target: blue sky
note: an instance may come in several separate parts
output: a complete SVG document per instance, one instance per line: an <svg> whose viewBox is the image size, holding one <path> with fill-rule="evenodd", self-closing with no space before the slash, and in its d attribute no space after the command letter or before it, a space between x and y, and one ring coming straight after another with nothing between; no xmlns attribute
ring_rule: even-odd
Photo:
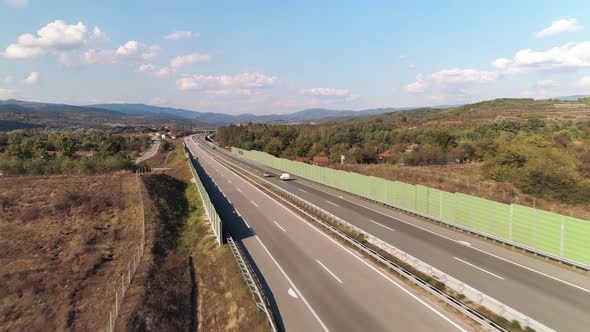
<svg viewBox="0 0 590 332"><path fill-rule="evenodd" d="M285 113L312 107L351 109L397 106L417 106L464 103L501 97L526 97L539 98L590 93L590 4L586 1L274 1L80 1L0 0L0 100L9 98L78 104L117 102L141 103L235 114L248 112L258 114Z"/></svg>

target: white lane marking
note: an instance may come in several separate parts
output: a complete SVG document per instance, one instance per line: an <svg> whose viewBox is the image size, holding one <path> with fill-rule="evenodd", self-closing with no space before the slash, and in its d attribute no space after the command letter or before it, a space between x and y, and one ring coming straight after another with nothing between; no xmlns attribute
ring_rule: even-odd
<svg viewBox="0 0 590 332"><path fill-rule="evenodd" d="M395 231L394 229L384 225L371 219L369 219L367 220L382 227L387 229L391 231Z"/></svg>
<svg viewBox="0 0 590 332"><path fill-rule="evenodd" d="M457 241L457 242L466 246L470 246L472 245L468 242L460 240Z"/></svg>
<svg viewBox="0 0 590 332"><path fill-rule="evenodd" d="M289 283L297 296L301 299L306 306L325 332L331 332L328 328L313 309L309 303L297 288L291 279L279 264L262 241L258 236L259 235L254 235L254 237L266 252L270 258ZM270 196L250 183L234 174L238 179L246 183L263 194L267 196L272 199ZM291 211L285 207L277 202L277 204L284 207L287 211ZM246 220L242 218L247 226ZM221 165L219 162L213 159L217 163Z"/></svg>
<svg viewBox="0 0 590 332"><path fill-rule="evenodd" d="M236 188L237 191L241 193L242 193L242 190L240 188Z"/></svg>
<svg viewBox="0 0 590 332"><path fill-rule="evenodd" d="M294 292L292 288L289 288L288 293L288 294L294 298L298 299L298 297L296 293Z"/></svg>
<svg viewBox="0 0 590 332"><path fill-rule="evenodd" d="M340 206L330 201L326 200L326 202L333 205L337 207L341 207Z"/></svg>
<svg viewBox="0 0 590 332"><path fill-rule="evenodd" d="M232 184L232 181L228 179L227 180L228 183Z"/></svg>
<svg viewBox="0 0 590 332"><path fill-rule="evenodd" d="M274 220L273 221L276 225L277 226L284 232L286 232L286 230L278 223Z"/></svg>
<svg viewBox="0 0 590 332"><path fill-rule="evenodd" d="M328 273L340 283L343 284L342 280L340 279L330 270L320 261L317 259L316 258L316 262L321 265L321 267L325 269Z"/></svg>
<svg viewBox="0 0 590 332"><path fill-rule="evenodd" d="M479 248L472 246L465 246L467 247L500 260L501 260L519 267L530 271L536 273L545 277L583 291L589 293L590 293L590 290L580 286L558 278L530 267L524 265L513 261L509 259L502 257ZM460 243L460 241L444 235L435 232L418 225L396 218L381 211L379 211L370 207L362 205L348 199L344 198L344 200L349 202L355 205L375 212L392 219L422 230L424 231L443 238L453 242ZM334 195L322 189L317 188L313 187L314 189L325 193L332 196Z"/></svg>
<svg viewBox="0 0 590 332"><path fill-rule="evenodd" d="M302 189L298 188L296 189L301 190L299 191L303 192L307 193L308 192Z"/></svg>
<svg viewBox="0 0 590 332"><path fill-rule="evenodd" d="M258 207L258 203L257 205L254 201L251 200L250 202L255 206Z"/></svg>
<svg viewBox="0 0 590 332"><path fill-rule="evenodd" d="M304 224L311 228L339 247L347 252L362 263L380 275L415 300L449 323L460 331L467 332L465 329L445 315L394 280L379 269L375 267L344 246L315 226L308 222L272 197L255 186L236 175L236 177L269 198L274 202L285 210L293 215ZM329 331L327 328L313 309L298 290L290 279L259 238L259 237L255 235L256 240L259 242L285 277L293 287L302 300L324 329L325 331ZM219 162L215 160L219 164L224 167Z"/></svg>
<svg viewBox="0 0 590 332"><path fill-rule="evenodd" d="M455 259L461 262L479 270L493 276L502 280L504 280L504 278L486 270L473 264L461 259L457 257L452 257Z"/></svg>
<svg viewBox="0 0 590 332"><path fill-rule="evenodd" d="M269 198L278 205L293 215L304 224L310 227L336 245L347 252L358 260L377 273L415 300L426 307L437 315L462 332L469 332L445 315L411 292L403 286L369 263L344 246L315 226L308 222L291 210L277 201L277 200L250 183L240 178L240 179L253 188ZM278 264L257 236L254 237L259 241L278 267L284 273ZM300 292L295 289L308 306L318 321L321 322L319 318L303 298ZM292 285L292 283L285 273L285 276ZM324 328L326 327L321 323Z"/></svg>
<svg viewBox="0 0 590 332"><path fill-rule="evenodd" d="M325 332L329 332L329 330L314 310L303 296L301 292L297 288L290 278L278 263L264 244L259 238L258 236L254 236L255 238L263 248L280 271L289 283L294 291L301 299L321 326Z"/></svg>
<svg viewBox="0 0 590 332"><path fill-rule="evenodd" d="M342 196L337 196L338 198L343 199L345 198Z"/></svg>

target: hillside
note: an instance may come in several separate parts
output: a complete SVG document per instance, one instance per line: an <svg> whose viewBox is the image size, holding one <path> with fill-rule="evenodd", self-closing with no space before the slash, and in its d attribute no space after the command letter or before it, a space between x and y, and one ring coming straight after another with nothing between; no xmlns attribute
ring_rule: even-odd
<svg viewBox="0 0 590 332"><path fill-rule="evenodd" d="M280 114L260 115L248 114L232 115L210 112L200 112L174 108L162 107L139 104L96 104L87 107L105 109L132 115L159 115L172 116L189 119L196 119L214 125L228 125L234 123L247 123L251 122L260 123L287 124L327 121L336 118L354 117L388 113L411 109L411 107L401 108L394 107L369 109L357 111L347 110L336 110L321 108L313 108L287 114ZM435 108L446 108L450 106L435 106Z"/></svg>
<svg viewBox="0 0 590 332"><path fill-rule="evenodd" d="M207 126L207 124L195 119L190 120L172 115L148 114L128 114L121 112L93 107L79 106L60 104L41 103L12 100L0 101L0 130L9 130L26 128L43 127L61 128L66 127L100 127L105 128L135 126L159 127L163 125L197 127Z"/></svg>
<svg viewBox="0 0 590 332"><path fill-rule="evenodd" d="M536 199L542 199L551 204L587 205L590 200L590 103L585 99L570 101L519 99L497 99L445 109L426 108L393 112L379 115L336 119L314 125L265 125L231 126L219 128L216 137L223 145L263 151L279 157L291 159L324 155L335 165L340 162L340 155L345 157L345 169L392 179L404 181L402 174L412 178L412 182L444 188L469 188L468 193L480 193L481 184L485 183L485 188L501 188L506 194L496 192L485 197L503 200L516 200L528 197L533 206ZM439 186L424 177L420 173L439 174ZM459 179L466 181L467 185L458 186ZM464 177L467 168L470 176Z"/></svg>

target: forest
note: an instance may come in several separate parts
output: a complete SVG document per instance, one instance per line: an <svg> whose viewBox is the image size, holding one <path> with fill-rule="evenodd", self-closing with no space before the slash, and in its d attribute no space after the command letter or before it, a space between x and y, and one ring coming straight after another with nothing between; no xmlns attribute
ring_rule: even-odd
<svg viewBox="0 0 590 332"><path fill-rule="evenodd" d="M224 126L218 129L216 139L225 146L234 146L245 149L264 151L275 156L290 159L301 157L328 156L331 163L339 163L343 155L347 164L375 164L379 163L414 166L479 163L481 175L494 181L510 183L523 192L532 196L553 199L569 203L579 203L590 202L590 120L556 120L538 112L534 112L519 116L506 117L496 116L483 121L444 123L445 117L470 109L463 106L454 110L428 110L398 112L370 118L317 124L283 125L252 124Z"/></svg>
<svg viewBox="0 0 590 332"><path fill-rule="evenodd" d="M93 174L133 168L131 159L137 157L140 152L148 148L151 141L147 134L124 131L89 129L66 130L24 129L5 132L0 132L0 174L11 175Z"/></svg>

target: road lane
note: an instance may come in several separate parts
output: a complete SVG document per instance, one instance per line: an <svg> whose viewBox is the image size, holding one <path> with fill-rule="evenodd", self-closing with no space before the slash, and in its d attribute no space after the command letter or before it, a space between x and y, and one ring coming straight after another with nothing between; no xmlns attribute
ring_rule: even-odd
<svg viewBox="0 0 590 332"><path fill-rule="evenodd" d="M305 180L282 182L272 177L263 179L278 185L296 195L315 204L366 231L461 280L516 309L557 330L570 331L584 331L590 324L590 279L532 259L523 255L517 258L515 253L447 230L438 230L432 225L355 198L345 197L339 192L314 185ZM258 175L268 169L234 156L230 160ZM467 266L455 257L473 264L493 274L486 274ZM524 264L520 266L511 263L501 256L515 258ZM552 273L545 274L536 272L527 266L533 266ZM458 239L466 239L478 246L467 246ZM484 254L478 247L483 247L497 255ZM397 231L384 230L382 226L387 226ZM222 158L230 157L222 153ZM436 235L440 233L448 234L444 236ZM215 154L220 152L211 149ZM502 279L494 277L502 275Z"/></svg>
<svg viewBox="0 0 590 332"><path fill-rule="evenodd" d="M195 145L189 142L189 147L207 171L215 167L217 172L209 172L227 197L242 215L256 235L245 238L243 242L249 252L251 246L260 240L278 263L329 330L336 331L381 331L385 330L444 331L452 331L463 330L461 326L434 305L416 296L399 283L387 277L375 267L370 268L367 262L338 243L233 173L212 160ZM301 330L298 324L303 322L319 321L309 314L298 317L290 313L290 304L277 294L285 294L292 302L295 298L289 294L289 287L272 288L271 279L277 278L277 273L271 271L267 275L261 266L261 272L272 290L286 327ZM263 255L253 252L252 256L257 265L262 261L268 260L268 255ZM340 283L321 266L315 260L322 262L342 283ZM285 231L277 228L273 221L279 222ZM232 184L220 179L231 179ZM251 203L257 203L258 209Z"/></svg>

